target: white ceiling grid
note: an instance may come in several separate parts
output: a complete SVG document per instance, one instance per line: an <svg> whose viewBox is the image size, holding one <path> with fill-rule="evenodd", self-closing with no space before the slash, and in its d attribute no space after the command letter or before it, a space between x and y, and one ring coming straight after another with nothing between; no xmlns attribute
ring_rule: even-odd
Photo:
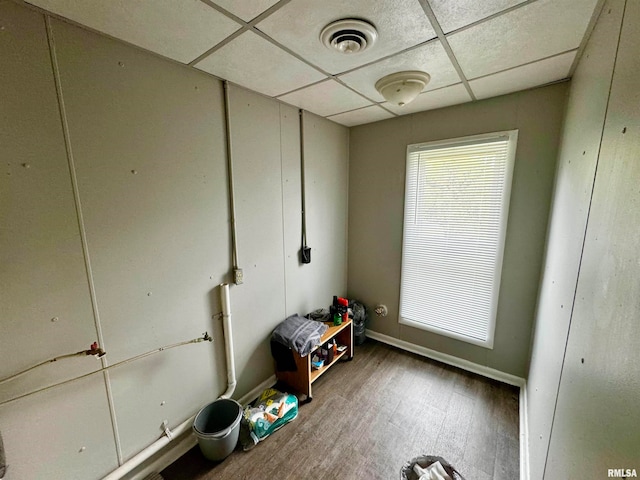
<svg viewBox="0 0 640 480"><path fill-rule="evenodd" d="M277 96L319 81L326 78L322 73L264 39L255 33L248 30L206 57L195 65L197 68L269 96Z"/></svg>
<svg viewBox="0 0 640 480"><path fill-rule="evenodd" d="M312 112L348 126L372 122L400 115L472 101L492 97L565 79L569 76L577 53L586 40L594 17L603 0L353 0L242 0L24 0L36 6L100 32ZM372 47L359 54L344 55L328 49L320 42L319 35L325 25L342 18L364 19L375 25L380 37ZM420 70L428 72L432 79L415 101L403 107L394 106L385 101L374 88L375 82L384 75L405 70Z"/></svg>

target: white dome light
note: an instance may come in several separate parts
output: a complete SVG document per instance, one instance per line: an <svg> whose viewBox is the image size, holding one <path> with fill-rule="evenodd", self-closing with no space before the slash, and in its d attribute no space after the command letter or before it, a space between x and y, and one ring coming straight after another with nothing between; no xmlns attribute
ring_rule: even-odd
<svg viewBox="0 0 640 480"><path fill-rule="evenodd" d="M429 74L419 71L407 71L390 74L377 81L375 85L376 90L389 102L399 106L403 106L414 100L422 91L428 83L430 79Z"/></svg>

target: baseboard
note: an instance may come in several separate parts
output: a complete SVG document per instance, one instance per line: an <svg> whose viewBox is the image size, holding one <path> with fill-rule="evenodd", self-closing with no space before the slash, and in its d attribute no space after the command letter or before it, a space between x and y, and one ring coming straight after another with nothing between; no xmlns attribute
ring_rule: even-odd
<svg viewBox="0 0 640 480"><path fill-rule="evenodd" d="M192 431L188 431L180 438L178 438L168 444L163 450L143 464L136 468L124 478L128 480L142 480L152 473L161 471L170 465L192 448L197 444L197 439ZM276 377L273 375L237 400L240 404L246 405L252 401L267 388L272 387L276 382Z"/></svg>
<svg viewBox="0 0 640 480"><path fill-rule="evenodd" d="M431 359L474 373L514 386L521 387L525 383L523 378L463 359L408 342L367 329L366 334L367 337Z"/></svg>
<svg viewBox="0 0 640 480"><path fill-rule="evenodd" d="M526 380L520 388L519 402L520 438L519 446L520 456L520 480L529 480L530 476L529 463L529 440L527 396L527 386Z"/></svg>
<svg viewBox="0 0 640 480"><path fill-rule="evenodd" d="M527 404L526 401L526 382L523 378L481 365L440 352L392 337L367 329L366 336L373 339L422 356L492 379L511 385L519 387L519 426L520 436L519 440L520 460L520 480L529 480L528 430Z"/></svg>

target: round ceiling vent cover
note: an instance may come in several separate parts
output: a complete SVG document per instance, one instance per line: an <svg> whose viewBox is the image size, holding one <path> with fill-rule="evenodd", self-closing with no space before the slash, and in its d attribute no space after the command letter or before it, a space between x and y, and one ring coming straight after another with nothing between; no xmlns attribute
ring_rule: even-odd
<svg viewBox="0 0 640 480"><path fill-rule="evenodd" d="M374 44L378 36L378 34L374 26L366 21L354 19L344 19L333 22L325 27L320 34L320 41L328 48L344 54L353 54L362 52Z"/></svg>

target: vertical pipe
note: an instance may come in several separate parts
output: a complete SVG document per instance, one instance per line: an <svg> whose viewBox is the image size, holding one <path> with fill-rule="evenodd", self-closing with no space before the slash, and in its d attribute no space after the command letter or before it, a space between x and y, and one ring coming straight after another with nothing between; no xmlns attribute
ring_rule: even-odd
<svg viewBox="0 0 640 480"><path fill-rule="evenodd" d="M236 224L235 199L233 176L232 145L230 126L230 108L229 85L227 80L223 81L224 93L225 126L226 138L226 150L228 174L229 201L230 209L231 236L232 248L232 262L234 271L238 269L237 239Z"/></svg>
<svg viewBox="0 0 640 480"><path fill-rule="evenodd" d="M231 315L229 293L229 285L225 283L220 285L223 327L225 342L225 348L227 367L228 389L222 394L220 398L230 398L234 391L236 386L235 364L234 361L233 343L231 323Z"/></svg>

